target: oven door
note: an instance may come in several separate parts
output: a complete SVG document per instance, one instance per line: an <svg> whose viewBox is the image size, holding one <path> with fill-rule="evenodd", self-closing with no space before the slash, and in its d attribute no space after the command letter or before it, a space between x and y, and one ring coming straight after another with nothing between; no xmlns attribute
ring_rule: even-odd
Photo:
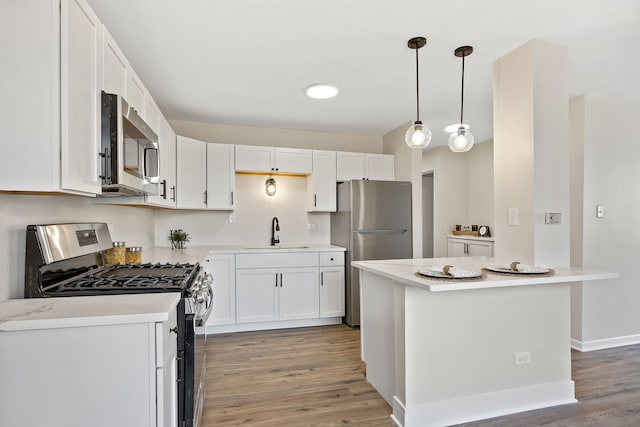
<svg viewBox="0 0 640 427"><path fill-rule="evenodd" d="M195 367L194 367L196 347L195 322L195 315L192 301L188 298L183 298L178 306L178 328L181 333L178 336L178 354L177 358L178 366L178 418L180 426L189 427L193 427L195 415L194 400L194 387Z"/></svg>

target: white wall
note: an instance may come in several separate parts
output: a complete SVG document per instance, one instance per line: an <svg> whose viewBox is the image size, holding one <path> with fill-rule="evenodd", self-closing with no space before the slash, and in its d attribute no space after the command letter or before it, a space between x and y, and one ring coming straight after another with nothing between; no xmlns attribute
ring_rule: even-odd
<svg viewBox="0 0 640 427"><path fill-rule="evenodd" d="M640 186L640 168L637 163L640 158L640 144L632 129L640 120L640 105L631 105L615 100L590 97L579 97L571 100L571 132L573 161L571 170L572 178L572 220L583 225L572 229L572 263L587 268L621 272L620 279L585 283L581 291L574 296L572 311L580 319L575 319L573 337L587 348L615 345L640 342L640 287L638 283L638 255L640 251L640 199L637 195L637 190ZM596 204L605 205L605 218L595 218Z"/></svg>
<svg viewBox="0 0 640 427"><path fill-rule="evenodd" d="M249 145L256 145L295 148L308 148L322 150L349 151L371 153L382 153L382 137L378 135L350 134L307 131L273 128L225 125L211 123L170 120L171 126L177 134L208 142Z"/></svg>
<svg viewBox="0 0 640 427"><path fill-rule="evenodd" d="M272 198L265 194L265 181L268 175L237 174L235 194L236 208L235 212L167 210L156 210L155 215L155 238L156 246L169 246L168 235L170 229L182 229L190 234L192 238L190 245L222 245L237 244L264 245L270 244L272 217L277 217L280 224L280 240L282 244L295 244L299 243L330 244L330 215L326 213L307 213L307 177L288 177L275 176L278 191ZM229 223L230 213L235 216L235 223ZM308 224L312 224L316 229L308 230Z"/></svg>
<svg viewBox="0 0 640 427"><path fill-rule="evenodd" d="M21 298L24 293L25 231L27 225L69 222L108 222L113 240L121 240L132 246L152 247L154 239L153 234L153 210L136 208L93 204L90 198L74 196L32 195L21 195L0 193L0 262L0 301L15 298Z"/></svg>
<svg viewBox="0 0 640 427"><path fill-rule="evenodd" d="M493 141L489 140L478 144L475 144L469 152L465 153L466 157L467 185L467 217L466 224L488 225L493 233L494 213L494 190L493 173L494 169L493 154Z"/></svg>
<svg viewBox="0 0 640 427"><path fill-rule="evenodd" d="M422 157L421 173L434 172L434 257L447 257L447 245L446 236L450 234L456 224L470 225L470 219L468 209L468 159L472 152L483 144L478 144L466 153L454 153L446 146L435 147L424 151ZM484 173L491 173L487 168Z"/></svg>

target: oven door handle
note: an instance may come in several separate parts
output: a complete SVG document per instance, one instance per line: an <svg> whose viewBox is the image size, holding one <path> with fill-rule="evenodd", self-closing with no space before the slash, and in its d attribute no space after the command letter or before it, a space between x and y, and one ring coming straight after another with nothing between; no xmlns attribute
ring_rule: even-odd
<svg viewBox="0 0 640 427"><path fill-rule="evenodd" d="M213 285L212 287L213 279L210 274L205 274L200 285L201 288L200 292L204 291L206 295L206 300L202 302L198 301L198 307L197 311L199 315L197 320L198 326L203 326L206 322L211 314L213 302ZM205 309L203 313L200 315L201 310L200 309L201 305L199 304L204 304ZM205 287L206 290L201 289Z"/></svg>

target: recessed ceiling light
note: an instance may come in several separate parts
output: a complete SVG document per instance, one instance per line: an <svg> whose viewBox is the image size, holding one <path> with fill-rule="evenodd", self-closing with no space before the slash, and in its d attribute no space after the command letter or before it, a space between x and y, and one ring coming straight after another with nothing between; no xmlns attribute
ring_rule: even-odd
<svg viewBox="0 0 640 427"><path fill-rule="evenodd" d="M306 90L306 94L310 97L316 99L326 99L331 98L336 96L339 90L334 86L326 84L315 84L310 86Z"/></svg>
<svg viewBox="0 0 640 427"><path fill-rule="evenodd" d="M464 128L465 130L470 128L468 124L461 124L457 123L455 124L451 124L444 128L445 132L450 133L457 131L460 127Z"/></svg>

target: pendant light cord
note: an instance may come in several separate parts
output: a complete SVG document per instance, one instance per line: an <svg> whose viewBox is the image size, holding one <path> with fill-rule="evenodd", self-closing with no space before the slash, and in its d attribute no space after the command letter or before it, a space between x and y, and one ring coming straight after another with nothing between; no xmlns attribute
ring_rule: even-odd
<svg viewBox="0 0 640 427"><path fill-rule="evenodd" d="M463 55L462 58L462 64L461 93L461 112L460 117L461 115L460 122L460 126L464 125L463 124L463 115L464 95L464 77L465 57L467 55Z"/></svg>
<svg viewBox="0 0 640 427"><path fill-rule="evenodd" d="M416 121L420 121L419 116L419 65L418 54L419 48L415 48L416 56L416 106L416 117L417 117Z"/></svg>

